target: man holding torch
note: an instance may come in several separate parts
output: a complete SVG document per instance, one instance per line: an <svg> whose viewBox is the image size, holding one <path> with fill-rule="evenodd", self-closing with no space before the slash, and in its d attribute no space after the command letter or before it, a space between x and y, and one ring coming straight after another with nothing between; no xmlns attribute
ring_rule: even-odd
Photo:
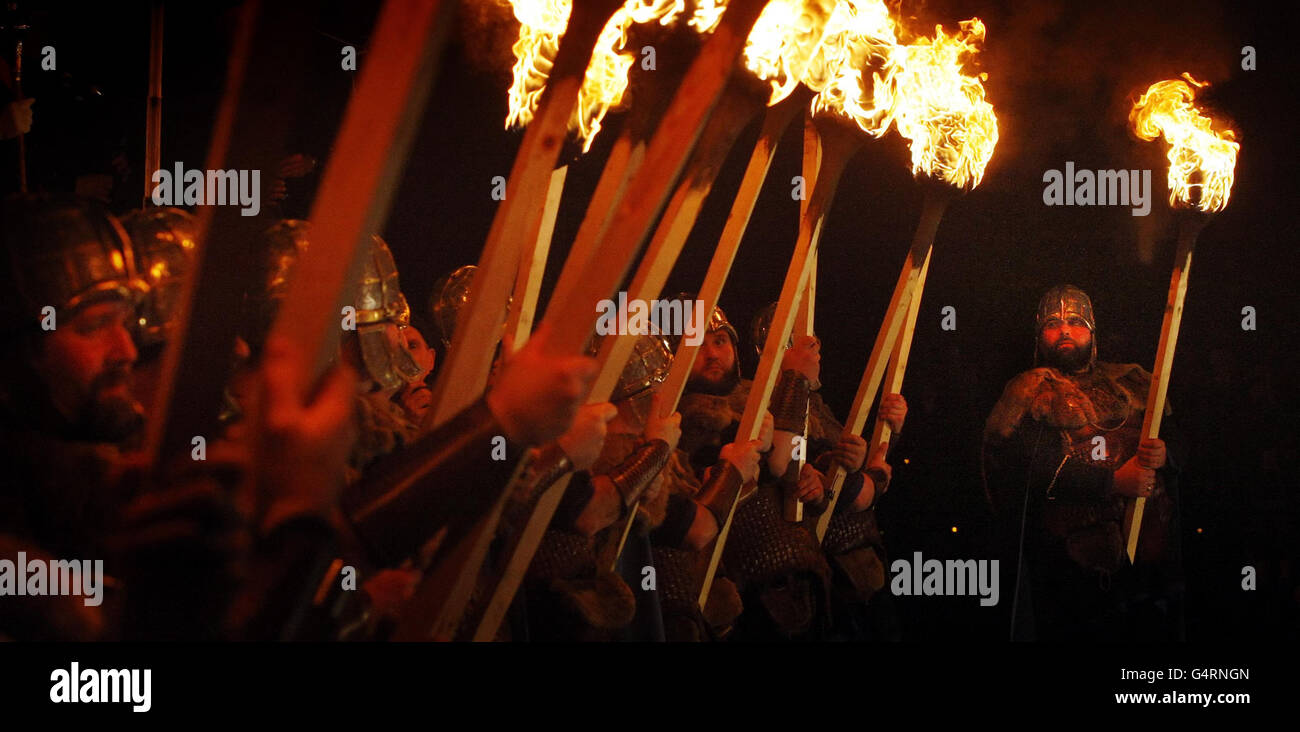
<svg viewBox="0 0 1300 732"><path fill-rule="evenodd" d="M1051 288L1042 298L1037 310L1036 367L1011 379L985 424L983 452L985 491L1008 538L1019 537L1018 575L1012 615L1013 639L1064 640L1176 639L1178 632L1179 601L1173 472L1164 441L1140 435L1152 375L1138 365L1097 361L1096 323L1090 298L1078 287L1064 285ZM1125 498L1145 497L1151 505L1137 562L1130 563L1124 553Z"/></svg>

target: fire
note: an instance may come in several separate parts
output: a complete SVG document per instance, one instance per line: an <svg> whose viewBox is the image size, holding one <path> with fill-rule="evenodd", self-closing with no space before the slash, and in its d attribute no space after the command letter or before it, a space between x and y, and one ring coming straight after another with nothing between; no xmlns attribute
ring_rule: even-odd
<svg viewBox="0 0 1300 732"><path fill-rule="evenodd" d="M1234 180L1236 159L1240 146L1232 130L1214 131L1212 120L1201 113L1194 104L1197 90L1209 85L1183 73L1185 81L1177 79L1158 82L1150 86L1130 111L1129 119L1137 136L1145 140L1153 140L1162 134L1168 144L1170 205L1186 207L1196 205L1203 211L1220 211L1227 205ZM1194 188L1199 194L1199 200L1193 200Z"/></svg>
<svg viewBox="0 0 1300 732"><path fill-rule="evenodd" d="M756 77L771 83L772 93L768 103L774 105L790 94L801 81L810 62L820 46L836 0L772 0L765 7L748 37L744 53L744 64Z"/></svg>
<svg viewBox="0 0 1300 732"><path fill-rule="evenodd" d="M698 32L702 34L709 34L716 28L727 5L727 0L697 0L696 5L688 24Z"/></svg>
<svg viewBox="0 0 1300 732"><path fill-rule="evenodd" d="M813 114L826 112L844 117L856 123L862 130L876 137L882 136L888 131L890 119L889 107L878 103L873 88L864 82L864 76L869 70L886 65L898 46L894 23L886 6L881 0L839 0L829 18L822 42L808 66L804 80L805 84L816 93L811 106Z"/></svg>
<svg viewBox="0 0 1300 732"><path fill-rule="evenodd" d="M608 21L598 38L580 90L577 106L568 127L582 141L584 153L590 147L608 110L621 103L628 83L628 72L636 58L634 54L623 52L627 42L627 32L633 23L659 22L664 25L670 24L684 8L683 0L628 0ZM521 25L519 38L512 48L516 59L509 97L509 111L505 126L525 126L532 120L550 72L571 11L572 0L511 0L515 14Z"/></svg>
<svg viewBox="0 0 1300 732"><path fill-rule="evenodd" d="M997 119L982 87L985 76L964 74L963 64L978 52L986 31L980 19L964 21L954 36L937 26L935 36L901 44L895 20L883 0L769 0L748 38L743 56L746 69L771 85L770 105L781 101L802 82L816 93L810 111L842 116L877 138L894 126L911 144L913 174L922 173L963 189L978 185L998 140ZM666 26L685 13L686 0L627 0L602 31L579 95L579 104L569 128L589 147L607 110L622 101L634 55L623 52L631 24L657 21ZM511 0L521 24L507 126L529 123L544 86L567 21L572 0ZM701 34L714 31L728 0L696 0L687 24Z"/></svg>
<svg viewBox="0 0 1300 732"><path fill-rule="evenodd" d="M921 38L912 43L896 47L886 65L884 78L874 75L877 107L886 108L900 134L910 142L913 174L924 174L959 188L973 188L979 184L998 140L997 120L992 105L986 100L983 85L986 75L967 75L963 70L964 59L978 53L985 36L984 24L977 18L960 22L958 32L950 37L938 26L933 39Z"/></svg>
<svg viewBox="0 0 1300 732"><path fill-rule="evenodd" d="M910 43L899 42L897 24L883 0L773 0L765 9L748 41L745 58L748 69L761 79L770 80L773 91L771 104L782 99L800 80L816 93L811 112L836 114L851 121L867 133L880 138L893 126L910 142L913 174L925 174L962 189L978 185L998 140L997 116L985 98L982 75L965 74L962 64L979 51L986 31L980 19L965 20L951 37L938 26L934 38L920 38Z"/></svg>
<svg viewBox="0 0 1300 732"><path fill-rule="evenodd" d="M514 15L520 23L519 38L511 48L517 62L512 67L513 83L509 90L508 114L505 127L528 125L535 111L567 23L572 0L512 0Z"/></svg>

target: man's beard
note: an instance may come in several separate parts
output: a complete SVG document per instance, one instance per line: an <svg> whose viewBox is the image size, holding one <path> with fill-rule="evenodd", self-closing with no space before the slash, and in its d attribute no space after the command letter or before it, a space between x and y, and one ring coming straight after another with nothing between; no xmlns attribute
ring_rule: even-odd
<svg viewBox="0 0 1300 732"><path fill-rule="evenodd" d="M1074 373L1084 369L1090 364L1092 347L1091 342L1086 348L1074 341L1069 341L1074 344L1074 348L1064 351L1058 349L1059 342L1050 346L1046 346L1040 343L1040 354L1045 364L1065 373Z"/></svg>
<svg viewBox="0 0 1300 732"><path fill-rule="evenodd" d="M128 393L106 394L110 388L130 385L130 371L128 365L108 368L95 377L90 386L90 392L73 427L78 437L95 442L123 443L138 435L144 426L143 407Z"/></svg>
<svg viewBox="0 0 1300 732"><path fill-rule="evenodd" d="M730 394L738 386L740 378L735 368L725 373L719 380L715 381L703 376L692 376L685 387L687 392L700 393L718 396L724 396Z"/></svg>

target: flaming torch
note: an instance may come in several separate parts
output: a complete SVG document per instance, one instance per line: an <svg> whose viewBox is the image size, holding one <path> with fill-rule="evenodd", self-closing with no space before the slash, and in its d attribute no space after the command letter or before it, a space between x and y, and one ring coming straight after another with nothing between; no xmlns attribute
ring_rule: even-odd
<svg viewBox="0 0 1300 732"><path fill-rule="evenodd" d="M1163 137L1168 146L1170 206L1185 213L1180 217L1178 243L1142 430L1142 438L1158 437L1184 304L1193 252L1198 235L1210 216L1227 206L1234 178L1236 159L1240 148L1231 129L1216 130L1214 120L1204 115L1195 104L1197 91L1208 86L1184 72L1181 78L1153 83L1134 105L1129 116L1135 134L1144 141ZM1135 560L1145 502L1145 497L1136 497L1127 515L1127 553L1131 563Z"/></svg>
<svg viewBox="0 0 1300 732"><path fill-rule="evenodd" d="M896 44L894 25L884 4L878 0L859 3L852 0L841 0L833 9L802 80L818 94L813 101L813 122L820 141L821 154L811 196L802 214L798 238L737 433L737 441L757 439L780 369L782 354L793 329L799 305L808 284L822 226L847 163L865 141L859 129L879 138L888 128L885 111L877 108L873 97L862 84L864 69L876 68L889 58L890 51ZM702 608L707 600L735 514L738 496L731 496L731 507L716 539L698 600Z"/></svg>
<svg viewBox="0 0 1300 732"><path fill-rule="evenodd" d="M859 434L865 426L866 416L879 391L889 361L889 388L900 390L934 239L941 219L952 196L979 184L998 140L997 120L991 104L986 101L981 76L966 75L963 60L978 52L986 31L979 18L961 22L959 31L951 37L938 26L934 37L893 48L883 76L874 76L877 101L884 114L883 124L893 123L910 144L913 174L925 176L926 181L921 218L864 372L845 429ZM819 518L816 531L819 541L825 537L846 475L842 468L835 468L828 506ZM889 427L878 419L868 449L889 444Z"/></svg>

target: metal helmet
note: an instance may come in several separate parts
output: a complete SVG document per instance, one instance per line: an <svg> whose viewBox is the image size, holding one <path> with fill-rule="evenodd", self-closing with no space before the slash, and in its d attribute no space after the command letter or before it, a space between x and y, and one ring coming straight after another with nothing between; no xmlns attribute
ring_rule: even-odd
<svg viewBox="0 0 1300 732"><path fill-rule="evenodd" d="M274 224L262 233L259 240L258 249L262 254L262 268L257 279L256 289L248 293L246 302L245 329L244 336L251 347L260 348L270 330L278 313L280 306L287 294L293 268L298 258L309 246L310 222L304 220L286 219Z"/></svg>
<svg viewBox="0 0 1300 732"><path fill-rule="evenodd" d="M429 312L439 331L439 337L444 346L450 348L459 315L468 302L471 283L478 269L476 265L466 265L458 268L436 282L432 290L429 301ZM513 300L513 296L507 299L507 308ZM502 328L504 333L505 321L503 317Z"/></svg>
<svg viewBox="0 0 1300 732"><path fill-rule="evenodd" d="M1065 320L1071 316L1081 317L1092 332L1096 330L1092 304L1088 295L1076 286L1066 284L1052 287L1040 299L1037 312L1037 328L1040 332L1049 319L1054 318Z"/></svg>
<svg viewBox="0 0 1300 732"><path fill-rule="evenodd" d="M751 324L750 335L753 346L757 355L761 357L775 313L778 303L773 301L755 316ZM786 344L787 349L793 347L794 337L793 331Z"/></svg>
<svg viewBox="0 0 1300 732"><path fill-rule="evenodd" d="M384 240L377 235L371 235L369 253L364 260L361 277L357 284L354 300L356 311L357 332L363 360L370 376L385 389L395 389L420 379L422 370L400 338L393 338L388 329L389 323L400 329L410 325L410 307L400 287L397 268L390 249Z"/></svg>
<svg viewBox="0 0 1300 732"><path fill-rule="evenodd" d="M470 284L478 268L474 265L466 265L458 268L441 279L434 285L430 299L429 307L433 320L438 326L440 338L444 345L449 347L454 333L458 314L468 301Z"/></svg>
<svg viewBox="0 0 1300 732"><path fill-rule="evenodd" d="M741 378L740 355L740 342L738 332L729 320L720 306L715 306L709 318L706 328L706 336L721 331L727 333L732 344L734 355L732 373L732 377L738 384ZM685 292L681 292L676 295L674 299L688 301L696 299L695 295ZM681 337L673 337L670 341L674 354L680 342Z"/></svg>
<svg viewBox="0 0 1300 732"><path fill-rule="evenodd" d="M292 270L299 256L308 248L310 241L310 222L305 220L287 219L275 224L262 235L266 255L263 285L263 294L266 299L273 302L277 310L279 304L287 294Z"/></svg>
<svg viewBox="0 0 1300 732"><path fill-rule="evenodd" d="M711 334L719 330L726 332L730 337L738 360L740 343L738 332L728 319L720 306L715 306L709 318L706 328L706 334ZM697 300L696 295L686 292L680 292L670 300L690 302ZM671 335L668 341L674 352L680 343L681 335Z"/></svg>
<svg viewBox="0 0 1300 732"><path fill-rule="evenodd" d="M149 292L142 302L139 315L140 339L143 345L152 345L165 341L180 308L180 300L185 281L192 271L197 248L197 222L191 214L180 209L167 207L135 211L123 219L123 224L130 235L141 276L149 286Z"/></svg>
<svg viewBox="0 0 1300 732"><path fill-rule="evenodd" d="M115 298L136 306L149 287L138 275L129 238L118 220L102 205L78 197L23 196L8 197L2 204L4 225L0 229L5 252L3 279L0 283L0 327L11 329L38 325L44 307L53 306L61 319L82 306Z"/></svg>
<svg viewBox="0 0 1300 732"><path fill-rule="evenodd" d="M1041 297L1036 314L1036 339L1035 350L1036 358L1038 351L1037 338L1049 320L1054 318L1064 321L1073 316L1083 320L1093 335L1089 363L1095 363L1097 350L1096 325L1093 308L1090 298L1082 289L1070 284L1053 286Z"/></svg>
<svg viewBox="0 0 1300 732"><path fill-rule="evenodd" d="M618 402L632 398L661 383L667 378L673 359L673 351L668 339L660 335L648 334L637 336L632 351L620 375L618 383L610 397L610 402ZM604 336L594 336L591 344L588 349L588 354L593 356L598 353Z"/></svg>
<svg viewBox="0 0 1300 732"><path fill-rule="evenodd" d="M737 360L739 357L739 347L740 343L738 333L735 328L728 319L720 306L715 306L708 323L707 333L713 333L719 330L725 331L731 338L733 345L737 352Z"/></svg>

